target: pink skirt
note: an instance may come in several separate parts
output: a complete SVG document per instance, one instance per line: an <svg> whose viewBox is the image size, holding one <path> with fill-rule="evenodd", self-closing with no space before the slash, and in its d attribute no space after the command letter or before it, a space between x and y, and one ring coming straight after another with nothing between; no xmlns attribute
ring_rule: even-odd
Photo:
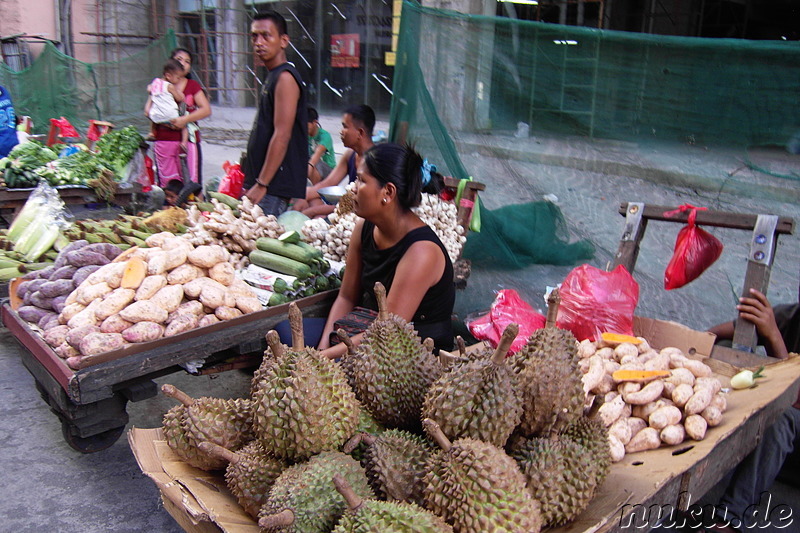
<svg viewBox="0 0 800 533"><path fill-rule="evenodd" d="M156 141L154 144L154 150L158 173L158 180L159 186L164 187L172 180L178 180L183 181L181 170L180 145L180 141ZM198 156L197 145L194 143L188 143L187 150L187 163L189 170L191 181L198 182Z"/></svg>

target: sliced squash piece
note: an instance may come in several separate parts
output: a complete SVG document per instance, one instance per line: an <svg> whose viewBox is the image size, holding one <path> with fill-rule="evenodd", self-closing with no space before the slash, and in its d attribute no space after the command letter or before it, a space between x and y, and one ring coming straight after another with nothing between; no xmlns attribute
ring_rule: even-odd
<svg viewBox="0 0 800 533"><path fill-rule="evenodd" d="M147 275L147 265L143 259L139 257L132 257L127 263L123 273L122 279L120 285L121 288L130 289L137 290Z"/></svg>
<svg viewBox="0 0 800 533"><path fill-rule="evenodd" d="M668 377L671 375L671 371L663 370L618 370L612 373L612 379L616 382L637 382L642 383Z"/></svg>
<svg viewBox="0 0 800 533"><path fill-rule="evenodd" d="M137 253L140 248L137 246L132 246L125 250L116 257L112 262L118 262L127 261L129 257Z"/></svg>
<svg viewBox="0 0 800 533"><path fill-rule="evenodd" d="M635 345L641 344L642 339L633 336L608 332L601 333L602 340L608 345L612 346L617 345L623 343L629 343Z"/></svg>

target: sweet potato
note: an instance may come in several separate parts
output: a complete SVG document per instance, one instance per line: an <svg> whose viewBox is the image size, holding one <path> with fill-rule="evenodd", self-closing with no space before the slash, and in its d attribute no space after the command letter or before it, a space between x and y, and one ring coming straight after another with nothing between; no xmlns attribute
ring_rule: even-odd
<svg viewBox="0 0 800 533"><path fill-rule="evenodd" d="M176 310L181 303L183 296L183 287L180 285L167 285L154 294L149 301L166 311L168 313Z"/></svg>
<svg viewBox="0 0 800 533"><path fill-rule="evenodd" d="M160 290L167 285L167 278L163 275L146 276L136 291L135 297L135 301L148 300Z"/></svg>
<svg viewBox="0 0 800 533"><path fill-rule="evenodd" d="M639 391L625 395L624 396L625 402L634 405L645 405L658 399L661 395L664 386L662 380L658 380L650 382Z"/></svg>
<svg viewBox="0 0 800 533"><path fill-rule="evenodd" d="M671 399L673 394L676 387L674 384L668 381L664 380L664 388L662 392L662 397L665 398L669 398Z"/></svg>
<svg viewBox="0 0 800 533"><path fill-rule="evenodd" d="M67 359L75 357L80 359L80 354L79 350L73 347L65 342L64 342L53 350L60 358Z"/></svg>
<svg viewBox="0 0 800 533"><path fill-rule="evenodd" d="M125 320L117 314L110 315L100 324L100 331L104 333L122 333L126 329L132 326L133 323Z"/></svg>
<svg viewBox="0 0 800 533"><path fill-rule="evenodd" d="M694 387L694 393L684 406L684 410L687 415L698 414L708 407L714 394L712 390L704 387Z"/></svg>
<svg viewBox="0 0 800 533"><path fill-rule="evenodd" d="M630 428L631 436L633 436L646 427L648 427L647 421L635 416L631 416L625 419Z"/></svg>
<svg viewBox="0 0 800 533"><path fill-rule="evenodd" d="M190 263L184 263L171 271L167 276L167 282L172 285L182 285L203 276L203 272L202 269Z"/></svg>
<svg viewBox="0 0 800 533"><path fill-rule="evenodd" d="M622 362L621 360L626 357L633 357L634 359L638 359L639 352L636 346L628 342L624 342L617 345L614 349L614 358Z"/></svg>
<svg viewBox="0 0 800 533"><path fill-rule="evenodd" d="M78 268L72 278L73 282L76 287L80 286L89 276L101 268L101 265L88 265L83 267Z"/></svg>
<svg viewBox="0 0 800 533"><path fill-rule="evenodd" d="M588 359L582 359L582 361L588 361L588 370L582 377L583 388L585 393L588 393L596 388L601 384L605 375L605 370L604 359L600 356L594 355ZM260 305L260 304L256 298L256 302Z"/></svg>
<svg viewBox="0 0 800 533"><path fill-rule="evenodd" d="M715 427L721 423L722 417L722 413L718 407L712 405L708 405L700 414L706 421L709 427Z"/></svg>
<svg viewBox="0 0 800 533"><path fill-rule="evenodd" d="M148 275L154 275L163 274L185 263L187 256L186 249L180 247L169 250L163 250L148 257Z"/></svg>
<svg viewBox="0 0 800 533"><path fill-rule="evenodd" d="M199 322L199 316L191 314L183 314L175 317L167 326L164 333L164 337L170 337L190 330L196 328Z"/></svg>
<svg viewBox="0 0 800 533"><path fill-rule="evenodd" d="M614 352L612 348L608 347L604 347L597 350L596 353L605 359L614 360Z"/></svg>
<svg viewBox="0 0 800 533"><path fill-rule="evenodd" d="M723 414L727 409L727 398L725 394L721 392L716 393L713 397L710 405L717 407Z"/></svg>
<svg viewBox="0 0 800 533"><path fill-rule="evenodd" d="M646 420L649 418L650 414L661 407L667 405L662 398L644 405L639 405L633 406L632 411L632 415L641 419Z"/></svg>
<svg viewBox="0 0 800 533"><path fill-rule="evenodd" d="M81 341L79 350L83 356L90 356L115 350L121 348L127 344L122 335L117 333L108 333L96 332L87 334Z"/></svg>
<svg viewBox="0 0 800 533"><path fill-rule="evenodd" d="M79 249L67 253L65 257L67 263L76 267L83 267L89 265L105 265L111 261L106 256L99 252L85 251L85 249Z"/></svg>
<svg viewBox="0 0 800 533"><path fill-rule="evenodd" d="M620 442L618 438L612 435L609 435L608 440L610 452L611 460L613 462L619 462L624 458L625 454L625 445Z"/></svg>
<svg viewBox="0 0 800 533"><path fill-rule="evenodd" d="M631 427L628 423L628 417L624 418L620 417L609 427L608 431L609 435L612 435L619 439L622 444L624 445L628 443L632 437Z"/></svg>
<svg viewBox="0 0 800 533"><path fill-rule="evenodd" d="M229 307L224 305L216 308L214 314L221 320L231 320L240 316L242 316L242 312L238 309L234 307Z"/></svg>
<svg viewBox="0 0 800 533"><path fill-rule="evenodd" d="M45 332L43 338L48 345L54 348L60 345L65 342L67 333L69 332L69 327L65 325L60 325Z"/></svg>
<svg viewBox="0 0 800 533"><path fill-rule="evenodd" d="M27 280L44 279L48 279L51 274L55 271L56 267L52 265L43 269L31 271L22 276L22 279Z"/></svg>
<svg viewBox="0 0 800 533"><path fill-rule="evenodd" d="M55 270L48 278L51 281L62 280L66 279L71 281L78 268L74 266L70 265L66 265Z"/></svg>
<svg viewBox="0 0 800 533"><path fill-rule="evenodd" d="M144 240L148 247L161 247L167 238L175 237L173 233L167 232L161 232L150 235Z"/></svg>
<svg viewBox="0 0 800 533"><path fill-rule="evenodd" d="M663 406L651 413L648 418L648 422L649 426L660 430L667 426L677 424L681 421L682 413L678 407L672 406Z"/></svg>
<svg viewBox="0 0 800 533"><path fill-rule="evenodd" d="M76 289L77 295L76 297L78 302L84 305L89 305L94 301L102 298L113 290L108 284L103 281L95 284L83 284Z"/></svg>
<svg viewBox="0 0 800 533"><path fill-rule="evenodd" d="M216 308L225 305L226 288L221 284L209 278L200 278L207 280L203 283L199 299L203 305L216 310Z"/></svg>
<svg viewBox="0 0 800 533"><path fill-rule="evenodd" d="M66 305L66 303L68 296L66 293L65 295L58 296L53 298L51 303L53 310L57 313L61 313Z"/></svg>
<svg viewBox="0 0 800 533"><path fill-rule="evenodd" d="M695 381L695 377L693 373L688 369L681 367L673 369L670 377L666 378L666 380L676 385L687 384L693 386Z"/></svg>
<svg viewBox="0 0 800 533"><path fill-rule="evenodd" d="M80 249L85 246L89 244L86 240L81 239L79 240L71 241L59 251L59 253L55 260L53 265L55 269L61 268L67 264L67 260L66 257L69 252Z"/></svg>
<svg viewBox="0 0 800 533"><path fill-rule="evenodd" d="M673 425L669 425L663 428L660 432L660 438L663 443L667 445L676 445L681 443L684 441L686 434L684 427L680 424L675 424Z"/></svg>
<svg viewBox="0 0 800 533"><path fill-rule="evenodd" d="M693 387L685 383L683 383L675 387L671 397L676 406L681 408L685 406L694 393Z"/></svg>
<svg viewBox="0 0 800 533"><path fill-rule="evenodd" d="M37 326L44 331L46 328L50 320L58 318L58 314L54 312L50 311L43 315L37 323Z"/></svg>
<svg viewBox="0 0 800 533"><path fill-rule="evenodd" d="M52 304L53 302L53 298L45 297L39 290L30 294L30 304L43 309L51 311L53 310Z"/></svg>
<svg viewBox="0 0 800 533"><path fill-rule="evenodd" d="M87 325L71 329L65 336L65 341L70 345L79 350L81 343L86 336L91 333L99 333L100 331L99 327L91 325Z"/></svg>
<svg viewBox="0 0 800 533"><path fill-rule="evenodd" d="M104 275L102 281L106 282L112 289L120 288L127 263L122 262L120 263L110 263L102 268L102 271Z"/></svg>
<svg viewBox="0 0 800 533"><path fill-rule="evenodd" d="M697 378L702 377L708 377L712 376L712 372L711 368L701 361L696 360L687 358L682 367L689 369Z"/></svg>
<svg viewBox="0 0 800 533"><path fill-rule="evenodd" d="M231 285L235 278L235 268L228 262L221 262L209 268L208 273L208 277L226 286Z"/></svg>
<svg viewBox="0 0 800 533"><path fill-rule="evenodd" d="M69 304L65 305L61 312L60 317L60 321L65 324L76 314L83 310L86 306L76 302Z"/></svg>
<svg viewBox="0 0 800 533"><path fill-rule="evenodd" d="M34 292L38 290L42 285L48 283L49 280L45 279L38 279L36 280L28 280L24 281L18 285L17 290L17 296L21 299L25 297L28 292Z"/></svg>
<svg viewBox="0 0 800 533"><path fill-rule="evenodd" d="M66 358L65 362L69 368L75 370L79 370L82 357L79 354L78 356L74 356L68 357Z"/></svg>
<svg viewBox="0 0 800 533"><path fill-rule="evenodd" d="M99 253L104 256L110 261L114 260L122 251L120 248L113 244L109 243L92 243L94 244L89 244L81 248L82 251L87 252Z"/></svg>
<svg viewBox="0 0 800 533"><path fill-rule="evenodd" d="M621 415L624 411L625 405L625 399L620 395L615 397L612 401L603 403L603 404L598 411L598 415L603 424L608 427L614 423Z"/></svg>
<svg viewBox="0 0 800 533"><path fill-rule="evenodd" d="M133 301L135 295L135 291L131 289L118 288L107 294L97 306L95 312L97 319L102 321L111 316L117 314L129 304Z"/></svg>
<svg viewBox="0 0 800 533"><path fill-rule="evenodd" d="M204 311L204 307L200 301L194 300L182 302L180 305L173 313L180 314L189 314L196 315L199 317L205 314Z"/></svg>
<svg viewBox="0 0 800 533"><path fill-rule="evenodd" d="M198 299L207 280L211 279L206 277L201 277L193 280L183 285L184 290L184 294L186 298L194 299Z"/></svg>
<svg viewBox="0 0 800 533"><path fill-rule="evenodd" d="M661 443L660 435L658 430L652 427L648 427L635 434L625 447L626 453L633 453L655 449L659 447Z"/></svg>
<svg viewBox="0 0 800 533"><path fill-rule="evenodd" d="M146 321L161 323L165 322L169 313L152 302L148 300L144 300L131 303L119 313L122 318L128 321L135 323Z"/></svg>
<svg viewBox="0 0 800 533"><path fill-rule="evenodd" d="M588 339L584 339L579 343L578 350L578 356L583 359L589 358L595 354L597 350L595 343Z"/></svg>
<svg viewBox="0 0 800 533"><path fill-rule="evenodd" d="M41 295L48 298L53 298L70 293L74 288L72 279L58 279L49 281L41 285L38 290Z"/></svg>
<svg viewBox="0 0 800 533"><path fill-rule="evenodd" d="M25 305L18 308L17 312L18 316L27 322L34 324L38 324L39 320L47 314L47 310L31 305Z"/></svg>
<svg viewBox="0 0 800 533"><path fill-rule="evenodd" d="M204 327L221 322L214 314L206 314L200 318L198 323L198 327Z"/></svg>
<svg viewBox="0 0 800 533"><path fill-rule="evenodd" d="M630 382L623 382L618 384L617 389L623 397L628 394L631 394L640 391L642 387L642 383Z"/></svg>
<svg viewBox="0 0 800 533"><path fill-rule="evenodd" d="M153 322L145 321L141 321L129 327L121 332L124 340L133 343L147 342L159 339L164 335L165 328L160 324Z"/></svg>
<svg viewBox="0 0 800 533"><path fill-rule="evenodd" d="M700 387L710 388L713 394L720 392L721 388L721 384L718 378L711 376L713 377L698 377L694 383L695 388Z"/></svg>
<svg viewBox="0 0 800 533"><path fill-rule="evenodd" d="M211 268L217 264L227 260L225 249L218 245L203 245L197 247L188 254L188 261L195 265L204 268Z"/></svg>
<svg viewBox="0 0 800 533"><path fill-rule="evenodd" d="M687 435L694 440L703 440L707 430L707 422L700 414L692 414L684 419L684 425Z"/></svg>
<svg viewBox="0 0 800 533"><path fill-rule="evenodd" d="M654 356L648 360L644 364L644 370L669 370L670 363L670 359L668 354L661 352L659 354Z"/></svg>

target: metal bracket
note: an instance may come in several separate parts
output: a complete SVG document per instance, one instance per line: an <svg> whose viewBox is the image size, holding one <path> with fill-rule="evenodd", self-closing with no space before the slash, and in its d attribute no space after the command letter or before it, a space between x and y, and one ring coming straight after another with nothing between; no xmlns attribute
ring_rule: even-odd
<svg viewBox="0 0 800 533"><path fill-rule="evenodd" d="M748 260L759 264L768 265L772 265L772 257L775 247L775 233L778 221L778 216L774 215L758 215L753 233Z"/></svg>
<svg viewBox="0 0 800 533"><path fill-rule="evenodd" d="M641 202L629 202L627 206L625 225L621 241L635 241L638 234L642 219L645 204Z"/></svg>

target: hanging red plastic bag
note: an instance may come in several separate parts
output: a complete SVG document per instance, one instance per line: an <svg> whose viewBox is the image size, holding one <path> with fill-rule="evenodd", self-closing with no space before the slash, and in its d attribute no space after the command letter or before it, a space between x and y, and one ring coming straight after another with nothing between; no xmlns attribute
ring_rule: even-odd
<svg viewBox="0 0 800 533"><path fill-rule="evenodd" d="M603 332L610 332L629 335L633 335L633 320L635 308L638 303L639 285L621 264L609 273L589 265L585 264L574 268L565 278L560 288L561 301L556 326L571 331L579 342L585 339L598 340Z"/></svg>
<svg viewBox="0 0 800 533"><path fill-rule="evenodd" d="M679 288L689 283L698 277L720 257L724 246L718 239L695 224L697 211L707 209L703 207L696 207L689 204L685 204L673 211L665 212L664 216L670 217L682 212L689 211L687 225L680 230L677 237L672 258L666 268L664 278L664 286L666 290Z"/></svg>
<svg viewBox="0 0 800 533"><path fill-rule="evenodd" d="M218 192L232 197L238 199L241 197L244 178L244 174L241 170L239 163L231 163L227 160L223 165L223 169L226 174L220 181L219 185Z"/></svg>
<svg viewBox="0 0 800 533"><path fill-rule="evenodd" d="M468 324L469 331L476 339L489 341L493 348L497 346L504 330L511 323L519 324L519 331L508 353L513 354L523 347L533 332L544 327L546 322L546 317L537 312L512 289L504 289L499 291L488 313Z"/></svg>

